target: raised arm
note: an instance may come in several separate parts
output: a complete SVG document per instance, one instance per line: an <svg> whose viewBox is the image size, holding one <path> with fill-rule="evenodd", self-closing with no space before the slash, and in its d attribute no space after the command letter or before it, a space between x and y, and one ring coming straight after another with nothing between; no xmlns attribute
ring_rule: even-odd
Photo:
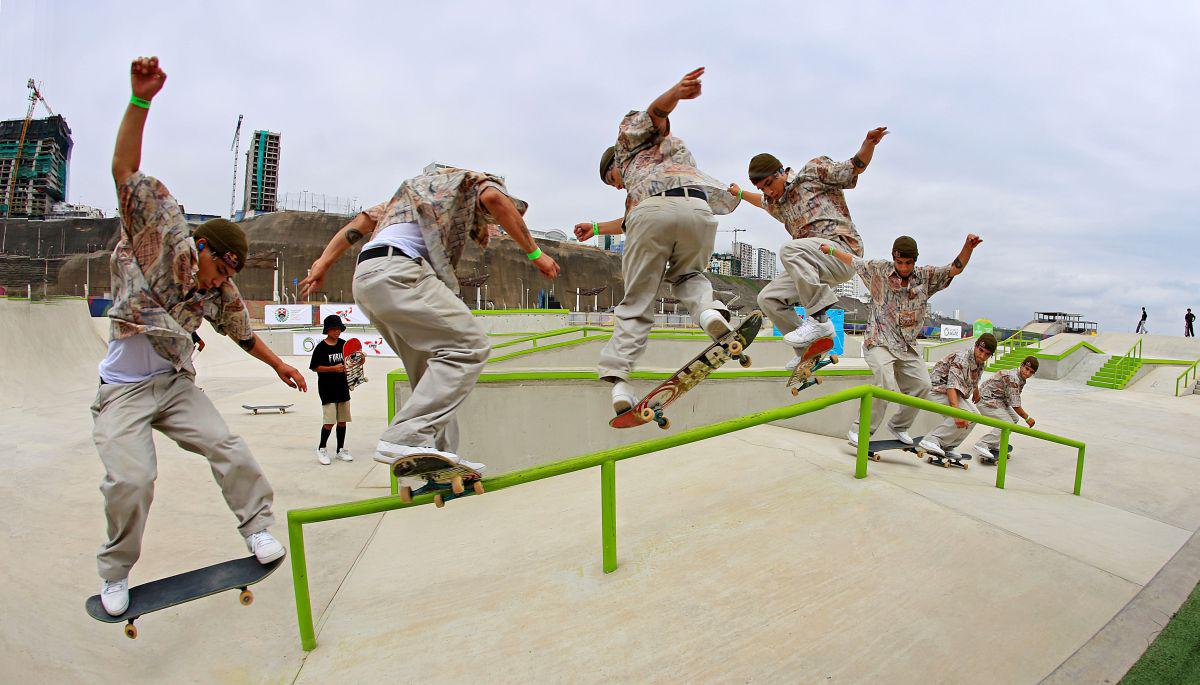
<svg viewBox="0 0 1200 685"><path fill-rule="evenodd" d="M541 252L529 232L520 212L510 198L494 187L487 187L480 195L480 202L521 248L528 255ZM548 255L542 253L532 260L534 266L544 275L549 278L556 278L560 270L555 260Z"/></svg>
<svg viewBox="0 0 1200 685"><path fill-rule="evenodd" d="M374 231L377 222L365 212L361 212L353 219L337 232L327 245L321 256L313 263L307 276L299 282L302 297L306 298L313 292L319 289L328 270L341 256L349 248Z"/></svg>
<svg viewBox="0 0 1200 685"><path fill-rule="evenodd" d="M886 126L875 128L868 132L859 150L851 160L856 174L860 174L864 172L872 160L874 151L876 146L888 132Z"/></svg>
<svg viewBox="0 0 1200 685"><path fill-rule="evenodd" d="M764 195L743 189L737 183L731 183L728 189L729 193L758 207L765 209Z"/></svg>
<svg viewBox="0 0 1200 685"><path fill-rule="evenodd" d="M701 95L701 78L706 70L703 66L688 73L677 83L655 99L648 108L648 112L655 126L661 131L665 132L669 130L668 120L669 114L675 109L680 99L695 99Z"/></svg>
<svg viewBox="0 0 1200 685"><path fill-rule="evenodd" d="M131 101L127 106L118 131L112 162L112 172L115 183L119 186L131 175L139 169L144 125L148 116L150 102L165 84L166 75L159 66L157 57L139 57L132 62L130 71L132 96Z"/></svg>
<svg viewBox="0 0 1200 685"><path fill-rule="evenodd" d="M854 266L854 255L848 251L843 249L839 249L831 245L821 244L819 248L820 252L830 255L849 266Z"/></svg>
<svg viewBox="0 0 1200 685"><path fill-rule="evenodd" d="M963 247L959 254L950 265L951 273L954 277L963 272L974 250L983 241L980 237L974 234L969 234L966 239Z"/></svg>

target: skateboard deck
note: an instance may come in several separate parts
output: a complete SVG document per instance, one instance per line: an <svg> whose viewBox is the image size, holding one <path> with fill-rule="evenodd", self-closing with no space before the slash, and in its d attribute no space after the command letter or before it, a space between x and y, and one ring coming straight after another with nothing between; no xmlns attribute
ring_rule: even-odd
<svg viewBox="0 0 1200 685"><path fill-rule="evenodd" d="M990 458L986 457L981 457L980 462L989 465L998 463L1000 453L998 449L989 449L992 455ZM1013 447L1009 444L1008 459L1012 458Z"/></svg>
<svg viewBox="0 0 1200 685"><path fill-rule="evenodd" d="M916 455L918 459L924 458L926 453L925 450L919 447L919 443L923 436L917 436L914 440L914 444L908 444L896 439L888 440L873 440L868 443L868 457L873 461L880 461L879 453L892 450L900 450L912 453Z"/></svg>
<svg viewBox="0 0 1200 685"><path fill-rule="evenodd" d="M343 363L349 389L352 390L368 380L365 375L365 355L362 351L362 342L356 338L351 338L345 342L343 349Z"/></svg>
<svg viewBox="0 0 1200 685"><path fill-rule="evenodd" d="M465 485L470 484L475 494L484 494L481 473L434 454L419 454L399 459L392 466L392 473L398 478L406 477L424 479L424 484L415 490L409 486L402 486L399 493L403 502L411 502L414 496L433 492L435 506L441 508L445 502L467 494Z"/></svg>
<svg viewBox="0 0 1200 685"><path fill-rule="evenodd" d="M239 600L243 606L253 603L253 593L247 588L273 573L284 561L286 554L267 564L262 564L253 556L231 560L131 587L129 606L122 615L110 616L104 609L99 594L87 598L85 605L86 611L94 619L109 623L127 622L124 631L127 637L136 639L138 632L133 622L143 615L231 589L240 589Z"/></svg>
<svg viewBox="0 0 1200 685"><path fill-rule="evenodd" d="M809 387L820 383L821 379L814 376L815 372L830 364L836 364L839 359L838 355L823 356L833 348L834 342L832 338L823 338L813 341L801 356L802 360L793 371L784 386L790 388L792 396L797 396L801 391Z"/></svg>
<svg viewBox="0 0 1200 685"><path fill-rule="evenodd" d="M670 377L652 390L640 401L628 410L620 413L609 422L612 428L631 428L655 421L662 430L670 427L670 421L664 414L665 408L730 360L736 358L743 367L749 367L752 359L743 352L754 340L762 326L762 311L754 310L739 327L709 345Z"/></svg>
<svg viewBox="0 0 1200 685"><path fill-rule="evenodd" d="M254 405L250 405L242 404L243 408L252 412L253 414L257 415L260 410L276 410L280 413L286 413L287 409L293 406L293 404L276 404Z"/></svg>
<svg viewBox="0 0 1200 685"><path fill-rule="evenodd" d="M971 455L956 452L951 450L946 450L946 457L940 457L930 452L926 452L927 456L926 461L931 464L947 468L952 466L961 468L967 470L969 465L964 462L972 460Z"/></svg>

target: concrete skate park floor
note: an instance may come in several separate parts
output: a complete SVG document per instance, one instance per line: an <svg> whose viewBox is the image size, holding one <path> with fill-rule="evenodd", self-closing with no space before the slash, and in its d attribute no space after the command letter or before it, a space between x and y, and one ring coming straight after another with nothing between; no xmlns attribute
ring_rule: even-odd
<svg viewBox="0 0 1200 685"><path fill-rule="evenodd" d="M306 526L307 559L320 646L307 655L299 647L288 564L258 586L248 609L229 592L142 617L137 641L85 616L81 604L98 586L93 556L105 533L98 485L103 472L90 437L95 368L104 346L86 317L0 301L0 331L21 323L25 347L4 340L15 373L29 389L22 405L5 404L0 423L15 450L0 466L5 503L2 579L8 599L0 640L4 680L50 682L353 682L374 679L446 682L484 675L490 681L650 681L1035 682L1053 671L1122 609L1200 526L1200 464L1191 449L1200 400L1104 390L1066 382L1030 381L1025 402L1046 431L1088 442L1082 498L1069 495L1075 459L1071 450L1018 436L1005 491L993 488L994 470L974 463L969 471L935 469L904 453L887 453L864 480L852 479L853 461L845 441L768 425L623 462L617 468L618 571L600 571L599 478L593 469L447 504ZM370 452L386 414L386 375L396 360L369 360L367 384L355 392L349 446L359 459L322 468L311 455L321 417L318 398L286 389L268 369L206 327L207 350L196 358L200 382L235 431L245 437L276 489L276 535L285 541L285 510L386 495ZM156 435L160 475L135 584L247 553L204 461ZM249 415L240 404L295 401L289 414ZM556 430L587 417L557 417L503 430Z"/></svg>

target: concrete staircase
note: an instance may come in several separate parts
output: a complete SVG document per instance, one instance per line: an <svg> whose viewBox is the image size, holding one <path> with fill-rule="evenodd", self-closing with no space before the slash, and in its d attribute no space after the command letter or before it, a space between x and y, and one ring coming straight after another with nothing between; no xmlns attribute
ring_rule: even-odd
<svg viewBox="0 0 1200 685"><path fill-rule="evenodd" d="M1142 360L1126 356L1112 356L1092 377L1086 384L1090 386L1119 390L1124 389L1141 368Z"/></svg>

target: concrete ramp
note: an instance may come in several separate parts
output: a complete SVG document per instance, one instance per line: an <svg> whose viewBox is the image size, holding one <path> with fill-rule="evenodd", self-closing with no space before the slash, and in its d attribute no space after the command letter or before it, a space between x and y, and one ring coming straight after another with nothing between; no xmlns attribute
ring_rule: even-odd
<svg viewBox="0 0 1200 685"><path fill-rule="evenodd" d="M75 299L54 300L41 302L0 298L0 346L6 359L0 365L0 382L5 390L0 396L0 406L8 408L30 408L56 404L66 393L90 387L95 388L98 383L97 366L106 352L106 342L96 332L86 301Z"/></svg>

